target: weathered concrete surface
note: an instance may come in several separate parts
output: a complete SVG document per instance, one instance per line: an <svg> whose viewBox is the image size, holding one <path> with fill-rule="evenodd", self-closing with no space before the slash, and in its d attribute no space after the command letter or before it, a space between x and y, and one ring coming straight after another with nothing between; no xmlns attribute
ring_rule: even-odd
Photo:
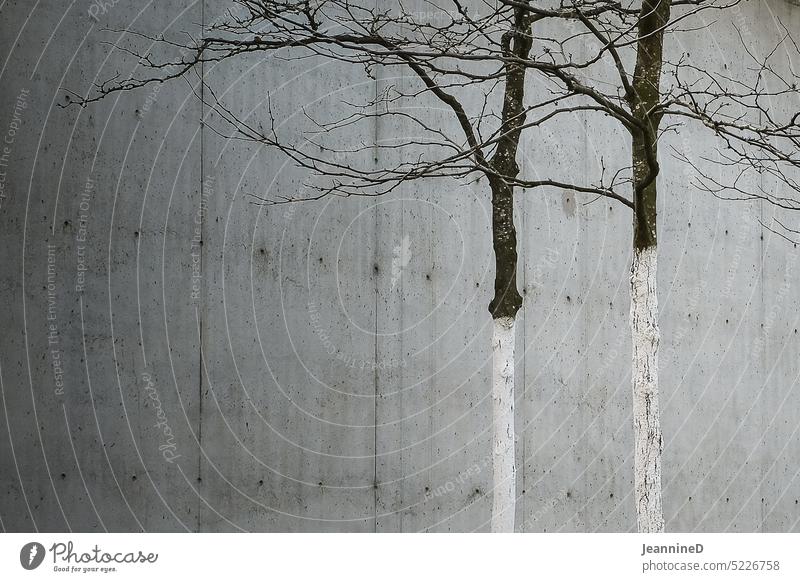
<svg viewBox="0 0 800 582"><path fill-rule="evenodd" d="M485 531L489 526L491 323L487 308L492 291L488 191L480 181L465 187L439 182L408 184L384 199L327 200L290 207L257 207L251 195L298 191L305 177L274 154L218 135L219 119L201 105L185 82L118 96L87 109L65 108L65 87L77 92L134 64L98 42L119 36L100 29L181 30L215 19L226 7L221 1L178 8L144 3L34 5L8 1L0 6L0 134L7 136L18 98L28 103L12 142L0 215L2 239L0 373L0 517L4 530L147 531ZM798 308L796 248L759 226L773 211L767 206L722 202L691 190L685 168L666 155L660 213L661 391L664 436L664 505L668 531L793 531L800 530ZM525 302L517 335L518 529L526 531L627 531L634 528L629 342L627 329L630 216L624 207L560 192L520 194L517 209ZM387 83L413 83L387 68L372 82L360 69L307 62L272 64L251 59L202 71L235 110L263 114L268 90L276 116L290 134L308 123L299 106L321 116L343 99L367 98ZM576 118L529 135L522 151L526 167L596 172L600 155L618 160L627 145L618 130ZM762 46L776 38L771 10L798 29L800 9L780 1L746 4L735 17ZM686 45L695 58L741 62L729 31L719 30L719 53ZM355 138L385 140L410 128L383 118ZM669 137L675 147L701 152L713 145L701 131ZM53 362L63 362L63 394L57 392Z"/></svg>

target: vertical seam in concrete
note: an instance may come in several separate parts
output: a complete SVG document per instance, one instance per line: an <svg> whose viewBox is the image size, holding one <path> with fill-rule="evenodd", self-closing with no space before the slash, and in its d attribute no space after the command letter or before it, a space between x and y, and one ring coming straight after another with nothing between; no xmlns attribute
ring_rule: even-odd
<svg viewBox="0 0 800 582"><path fill-rule="evenodd" d="M428 464L425 480L429 488L431 484L431 467L435 462L435 442L432 436L437 434L437 409L441 406L437 389L439 372L436 367L438 347L444 339L440 338L436 324L437 319L435 315L431 318L432 325L431 336L433 340L428 355L428 374L431 383L430 388L427 392L430 399L427 404L430 411L428 423ZM429 247L429 253L432 277L430 288L430 301L431 309L435 310L438 304L437 300L436 283L439 277L435 277L436 271L436 254L435 249L438 242L435 237L435 222L436 210L432 203L432 197L429 193L426 198L430 221L432 238ZM399 362L405 362L404 350L401 350ZM400 363L400 369L404 369L406 364Z"/></svg>
<svg viewBox="0 0 800 582"><path fill-rule="evenodd" d="M404 532L404 523L403 525L404 513L403 508L407 507L406 500L406 492L404 467L404 462L406 454L405 449L406 444L404 439L405 433L400 423L401 428L400 435L400 451L399 455L400 471L400 475L403 485L400 489L400 496L399 527L398 529L400 533ZM398 391L400 411L400 418L405 421L404 412L404 370L401 365L398 369ZM404 330L404 306L403 302L404 290L404 281L401 273L398 283L400 296L399 307L399 330ZM403 193L401 189L400 210L400 244L403 245L403 240L406 235L404 220L405 210L405 205ZM400 361L404 350L403 333L398 334Z"/></svg>
<svg viewBox="0 0 800 582"><path fill-rule="evenodd" d="M583 262L579 284L576 290L576 306L583 314L583 354L577 360L577 366L581 366L583 360L581 379L589 415L593 415L590 373L592 362L590 356L590 338L593 337L590 296L595 273L592 263L592 255L588 253L591 236L590 230L594 224L589 215L593 207L579 203L576 193L572 191L571 196L576 208L575 216L577 228L581 234L581 251L579 255L579 263ZM590 123L587 118L583 118L583 145L584 175L591 175L589 170L592 165L590 137L591 133ZM604 433L604 421L601 419L597 428ZM577 524L581 524L581 518L576 511ZM596 447L593 452L596 459L598 450ZM584 515L584 519L590 519ZM588 491L582 494L587 495Z"/></svg>
<svg viewBox="0 0 800 582"><path fill-rule="evenodd" d="M202 478L202 435L203 413L203 332L204 320L205 294L201 292L201 301L198 313L199 342L198 365L198 452L197 475L198 485ZM205 127L204 122L205 107L204 98L204 65L201 60L200 65L200 186L200 204L202 209L203 205L205 170L204 159L205 155L204 140ZM200 265L201 285L205 278L204 267L204 247L203 243L204 233L205 212L200 213ZM200 10L201 14L201 36L205 34L205 0L201 0ZM198 501L197 518L197 531L201 531L201 507Z"/></svg>
<svg viewBox="0 0 800 582"><path fill-rule="evenodd" d="M373 382L374 394L374 421L373 442L374 464L373 480L374 532L378 531L378 410L379 384L378 349L378 317L379 273L373 269L375 284L374 313L374 350L373 354L374 364ZM373 265L378 265L378 248L379 214L378 205L375 205L373 256ZM378 156L379 124L379 119L376 115L374 123L373 147L374 162L377 166ZM374 78L375 107L377 112L378 104L377 99L379 90L378 67L376 67ZM380 0L376 0L376 9Z"/></svg>
<svg viewBox="0 0 800 582"><path fill-rule="evenodd" d="M374 462L373 483L374 531L378 532L378 439L378 401L379 395L378 391L379 387L378 368L377 364L378 360L378 276L375 272L374 324L375 333L374 336L374 349L373 356L375 364L373 376L374 398L374 420L373 443ZM378 224L378 208L376 204L375 211L374 246L373 248L374 256L373 260L377 262Z"/></svg>

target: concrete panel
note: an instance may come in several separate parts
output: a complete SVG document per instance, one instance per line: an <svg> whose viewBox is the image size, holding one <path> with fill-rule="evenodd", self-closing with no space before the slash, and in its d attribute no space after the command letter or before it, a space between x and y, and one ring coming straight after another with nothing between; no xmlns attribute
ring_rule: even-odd
<svg viewBox="0 0 800 582"><path fill-rule="evenodd" d="M201 76L231 110L263 122L270 107L284 138L301 141L313 122L342 112L342 100L366 102L391 84L412 89L418 81L400 69L382 67L371 80L362 68L309 59L291 63L254 56L204 68L188 80L113 97L87 109L69 107L64 87L80 93L99 80L130 72L137 63L100 41L132 41L127 29L154 33L195 30L220 18L228 3L208 0L186 6L4 3L0 11L0 136L14 130L0 213L2 243L0 369L0 524L6 531L487 531L490 514L490 320L487 307L493 291L488 184L432 180L404 184L384 197L329 198L299 205L261 206L257 198L307 193L307 175L274 153L234 138L217 111L197 100ZM798 458L798 265L796 245L759 226L771 223L775 210L763 204L720 201L692 188L690 171L671 155L672 149L695 156L713 154L714 143L703 130L679 128L661 147L659 299L662 309L661 380L664 435L664 509L669 531L796 531L800 526ZM516 209L524 300L517 335L518 514L519 531L630 531L634 528L628 318L630 211L620 204L553 189L518 193ZM526 135L520 157L528 176L556 172L572 179L627 164L627 137L609 121L576 115ZM687 36L672 53L688 52L697 64L725 62L734 71L746 59L727 21ZM758 51L775 40L773 13L800 27L800 8L774 0L743 6L728 16ZM400 119L377 118L324 145L344 149L415 135L416 128ZM451 113L434 100L423 97L394 104L455 132ZM398 161L398 154L369 149L348 159L368 164ZM463 91L466 107L477 113L484 96Z"/></svg>

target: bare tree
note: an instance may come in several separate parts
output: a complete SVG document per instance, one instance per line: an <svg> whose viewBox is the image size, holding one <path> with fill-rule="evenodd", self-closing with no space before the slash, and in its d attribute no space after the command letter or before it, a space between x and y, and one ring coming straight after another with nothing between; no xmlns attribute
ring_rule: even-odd
<svg viewBox="0 0 800 582"><path fill-rule="evenodd" d="M770 61L781 53L776 50L755 61L750 83L696 67L681 55L665 56L665 38L706 24L702 14L736 7L738 0L561 0L545 4L528 0L427 0L423 11L406 11L401 3L378 4L364 0L238 0L223 21L187 41L138 33L131 42L115 46L137 57L143 70L125 78L114 77L80 100L85 105L111 94L183 77L196 71L198 66L255 54L293 60L314 56L362 68L371 76L377 67L402 69L416 81L404 89L393 84L374 99L350 106L338 119L315 121L318 132L299 141L280 136L271 109L258 124L232 110L208 86L202 96L238 136L280 151L311 176L309 196L260 200L270 205L333 196L380 196L409 180L437 178L466 182L484 177L492 202L492 238L495 260L494 295L488 307L494 323L492 343L493 475L492 532L514 531L515 477L514 442L514 368L515 320L523 301L517 287L517 241L513 210L515 192L551 187L614 200L632 209L631 326L636 511L639 531L655 533L664 529L661 495L661 430L658 406L657 204L659 165L658 145L664 135L689 121L699 122L721 139L721 162L743 173L771 171L792 191L798 189L791 170L797 167L798 114L780 122L763 100L797 95L792 67L775 68ZM517 155L524 132L575 114L615 119L624 129L630 141L619 146L630 149L630 164L603 169L594 181L555 176L551 168L535 167L537 179L522 174ZM343 152L323 143L324 137L383 115L399 118L417 128L424 138L398 138L390 144L367 144ZM742 189L743 179L724 184L701 169L701 160L686 155L686 161L698 167L698 188L739 199L762 198L789 209L795 206L792 196ZM449 119L431 119L396 105L407 99L434 99L451 113ZM357 161L360 152L372 147L389 148L401 159L378 167ZM797 52L787 33L777 46ZM154 44L160 52L142 48Z"/></svg>
<svg viewBox="0 0 800 582"><path fill-rule="evenodd" d="M630 140L630 167L617 168L630 182L633 216L630 322L632 341L632 377L634 433L634 490L639 532L664 532L661 484L662 435L659 408L658 353L660 338L657 292L657 212L659 164L659 144L667 133L680 131L693 121L711 132L719 144L713 158L674 149L674 155L694 168L693 187L727 200L764 200L782 209L800 209L797 197L800 160L800 115L797 111L798 78L793 69L797 63L798 47L782 24L776 18L777 41L759 54L733 22L712 24L705 13L724 18L739 8L740 0L643 0L590 14L587 8L571 3L578 26L555 39L549 39L537 59L550 58L559 68L542 72L573 97L577 92L604 116L618 120ZM736 31L746 58L740 65L745 73L733 76L721 62L708 69L697 65L681 49L681 36L723 30ZM578 44L590 44L589 56L579 63L572 60ZM771 175L778 187L764 188L754 176Z"/></svg>

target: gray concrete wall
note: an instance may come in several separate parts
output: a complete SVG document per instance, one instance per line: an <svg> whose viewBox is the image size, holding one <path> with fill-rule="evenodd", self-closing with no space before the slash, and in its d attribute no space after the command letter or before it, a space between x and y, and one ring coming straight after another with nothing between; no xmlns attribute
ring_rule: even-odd
<svg viewBox="0 0 800 582"><path fill-rule="evenodd" d="M121 2L0 3L0 135L10 138L0 218L2 240L0 371L0 518L6 531L485 531L490 511L489 314L493 280L486 184L413 183L382 199L332 200L275 208L254 205L250 195L298 191L304 176L274 154L214 133L215 118L182 82L113 97L86 109L67 107L66 88L79 93L134 64L100 42L121 36L103 29L177 32L216 18L226 5L210 1L184 6ZM797 531L800 527L798 272L795 246L758 226L774 212L763 204L725 203L692 190L684 167L665 155L660 216L661 383L664 432L664 506L669 531ZM518 338L518 527L525 531L631 531L633 527L629 341L627 329L630 214L622 206L552 191L520 194L517 206L525 302ZM287 132L304 126L301 105L320 115L388 83L412 83L387 69L372 82L357 68L244 60L202 72L237 111L263 113L267 90ZM626 144L619 130L578 118L527 136L522 155L528 171L543 167L589 176L600 158L623 160ZM778 0L747 3L735 17L758 47L775 40L774 12L797 30L800 9ZM685 49L702 59L742 66L730 29L718 25L709 52L706 32L687 37ZM670 143L699 154L713 145L702 132L684 132ZM409 128L382 120L370 126L366 139L385 140ZM411 257L399 278L392 275L392 260L405 240ZM443 120L447 113L426 102L427 114Z"/></svg>

